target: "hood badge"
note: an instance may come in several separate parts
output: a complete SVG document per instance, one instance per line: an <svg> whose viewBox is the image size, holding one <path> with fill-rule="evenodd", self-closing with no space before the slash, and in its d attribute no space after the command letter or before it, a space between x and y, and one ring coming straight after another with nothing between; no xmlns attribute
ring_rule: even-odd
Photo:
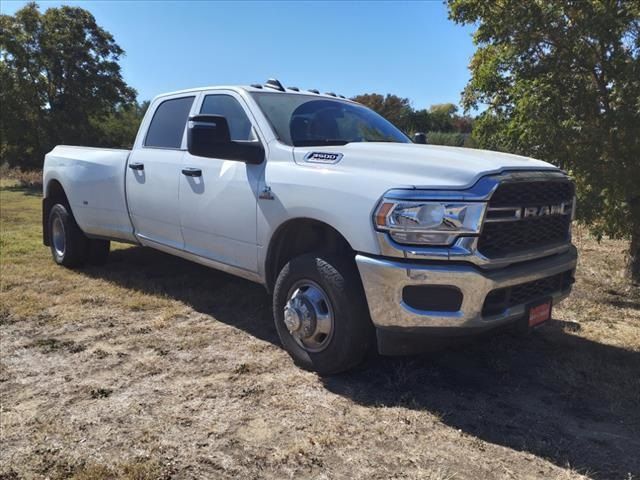
<svg viewBox="0 0 640 480"><path fill-rule="evenodd" d="M305 161L309 163L332 164L338 163L343 158L343 154L339 153L325 152L309 152L304 157Z"/></svg>

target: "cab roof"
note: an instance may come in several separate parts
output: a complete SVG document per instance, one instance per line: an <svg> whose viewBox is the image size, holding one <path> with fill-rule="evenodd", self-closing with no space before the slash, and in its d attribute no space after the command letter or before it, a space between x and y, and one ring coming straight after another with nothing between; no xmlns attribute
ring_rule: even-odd
<svg viewBox="0 0 640 480"><path fill-rule="evenodd" d="M316 96L329 99L333 98L356 103L342 95L339 95L332 92L321 93L316 89L310 89L304 90L297 87L284 87L278 80L270 79L264 84L238 85L226 85L206 86L163 93L155 97L156 98L181 94L186 93L195 93L206 90L225 90L253 92L269 92L286 94Z"/></svg>

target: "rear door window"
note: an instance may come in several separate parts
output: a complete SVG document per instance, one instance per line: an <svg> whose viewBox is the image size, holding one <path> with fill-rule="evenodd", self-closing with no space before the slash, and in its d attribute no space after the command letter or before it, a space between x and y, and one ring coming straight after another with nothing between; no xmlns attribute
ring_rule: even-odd
<svg viewBox="0 0 640 480"><path fill-rule="evenodd" d="M145 146L159 148L180 149L184 132L188 116L195 97L186 97L166 100L159 105L155 112L149 127L145 140Z"/></svg>

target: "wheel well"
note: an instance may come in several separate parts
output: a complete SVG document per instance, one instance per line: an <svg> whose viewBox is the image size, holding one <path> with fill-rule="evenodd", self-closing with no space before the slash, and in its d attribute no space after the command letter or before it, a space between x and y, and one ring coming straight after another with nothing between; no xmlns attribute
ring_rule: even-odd
<svg viewBox="0 0 640 480"><path fill-rule="evenodd" d="M62 186L59 181L55 180L51 180L47 186L45 196L47 199L51 199L53 204L58 203L61 201L68 204L68 200L65 192Z"/></svg>
<svg viewBox="0 0 640 480"><path fill-rule="evenodd" d="M354 251L346 239L336 230L328 224L312 219L301 218L288 221L277 229L273 236L268 249L266 265L266 285L269 292L273 289L277 276L286 263L294 257L307 253L320 250L332 253L354 256Z"/></svg>
<svg viewBox="0 0 640 480"><path fill-rule="evenodd" d="M69 204L65 191L59 181L55 180L51 180L46 186L45 191L45 196L43 200L42 217L43 239L44 245L48 246L50 245L49 226L49 212L54 205L58 203L62 203L68 206Z"/></svg>

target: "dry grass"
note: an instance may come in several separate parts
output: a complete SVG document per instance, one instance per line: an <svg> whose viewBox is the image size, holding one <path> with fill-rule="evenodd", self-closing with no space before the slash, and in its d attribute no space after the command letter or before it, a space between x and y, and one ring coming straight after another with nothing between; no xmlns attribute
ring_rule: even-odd
<svg viewBox="0 0 640 480"><path fill-rule="evenodd" d="M373 358L357 372L325 379L297 369L278 345L271 318L268 297L261 287L151 250L117 245L107 266L70 271L54 265L40 239L40 198L33 192L4 184L0 193L1 221L0 357L1 423L0 478L102 479L217 478L509 479L514 478L639 478L640 470L640 293L623 279L624 242L606 241L598 244L583 234L577 238L582 254L575 294L554 312L555 321L525 340L501 335L416 358Z"/></svg>
<svg viewBox="0 0 640 480"><path fill-rule="evenodd" d="M2 179L2 184L8 186L12 185L27 189L40 190L42 189L42 170L23 170L19 168L11 168L6 164L2 164L0 167L0 179Z"/></svg>

